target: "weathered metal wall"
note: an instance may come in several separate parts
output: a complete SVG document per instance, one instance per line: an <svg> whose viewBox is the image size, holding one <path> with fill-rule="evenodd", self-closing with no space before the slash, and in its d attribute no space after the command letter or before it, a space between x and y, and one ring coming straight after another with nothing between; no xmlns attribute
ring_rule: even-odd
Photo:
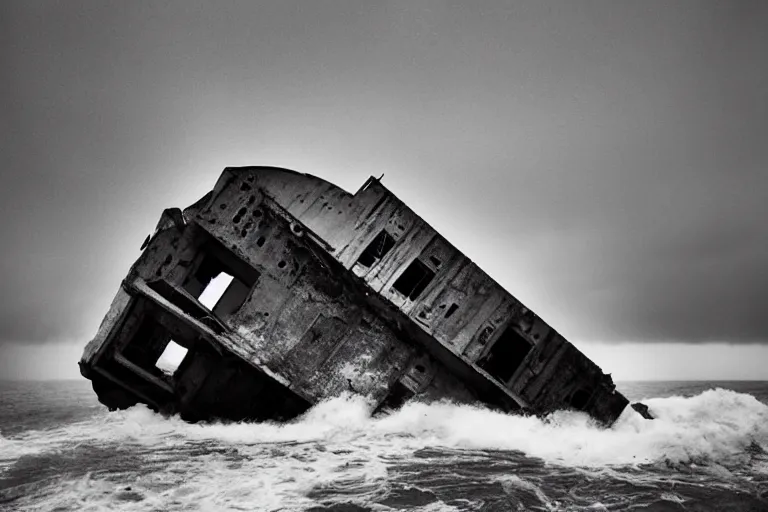
<svg viewBox="0 0 768 512"><path fill-rule="evenodd" d="M223 184L209 199L186 211L185 216L189 222L182 231L172 226L156 234L131 272L148 281L162 279L182 288L199 265L201 252L215 239L226 243L226 249L255 269L259 275L243 305L226 322L237 329L237 334L248 342L242 346L248 358L270 369L285 383L305 397L316 400L348 390L367 395L375 402L383 400L394 383L402 377L404 384L415 392L429 393L431 389L455 389L465 387L438 363L425 356L417 345L404 341L367 306L363 297L329 268L320 251L299 229L274 211L274 204L260 193L248 175ZM473 399L466 390L461 389L457 395Z"/></svg>
<svg viewBox="0 0 768 512"><path fill-rule="evenodd" d="M377 180L371 178L354 196L316 177L273 169L256 168L230 171L222 180L252 179L288 211L328 243L337 260L364 280L372 290L379 293L411 318L423 330L480 372L485 371L475 365L508 327L515 326L534 347L509 382L501 383L532 407L546 408L558 404L568 404L575 392L584 388L592 396L599 396L605 379L601 370L540 318L529 310L433 229ZM426 289L414 300L405 297L392 287L415 258L435 272L435 277ZM363 251L383 229L397 242L390 251L369 268L356 263Z"/></svg>
<svg viewBox="0 0 768 512"><path fill-rule="evenodd" d="M237 354L267 368L299 394L313 401L349 389L381 402L395 381L426 396L473 399L459 378L410 339L403 339L403 331L392 327L401 320L386 308L373 310L345 268L414 324L430 340L436 340L450 356L478 373L494 380L522 405L541 410L579 402L582 407L620 407L610 399L612 391L600 369L442 237L376 180L371 178L354 196L318 178L285 170L269 168L226 169L211 193L184 211L184 220L178 211L166 210L151 241L130 272L148 281L162 279L183 288L201 263L201 254L216 241L258 274L244 303L228 320L244 342L237 346ZM507 329L513 329L532 346L529 353L506 382L491 376L479 365ZM416 259L435 276L415 299L407 298L393 287L409 265ZM363 252L383 230L395 241L389 252L368 267L357 262ZM114 320L108 317L86 353L95 354ZM118 294L118 306L125 296Z"/></svg>

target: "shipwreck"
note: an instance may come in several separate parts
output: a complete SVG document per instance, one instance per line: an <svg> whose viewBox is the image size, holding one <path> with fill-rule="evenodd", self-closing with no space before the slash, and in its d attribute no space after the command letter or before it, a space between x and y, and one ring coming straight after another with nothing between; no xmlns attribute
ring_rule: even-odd
<svg viewBox="0 0 768 512"><path fill-rule="evenodd" d="M379 410L394 409L411 399L480 403L506 411L537 414L568 408L584 411L606 426L614 422L629 403L606 374L567 340L473 263L375 178L369 178L354 195L315 176L273 167L226 168L211 191L187 209L167 208L120 287L94 339L88 343L79 364L82 375L89 379L100 401L113 410L140 404L193 421L209 419L285 420L298 416L317 402L349 391L363 395ZM169 350L177 354L175 364L167 365Z"/></svg>

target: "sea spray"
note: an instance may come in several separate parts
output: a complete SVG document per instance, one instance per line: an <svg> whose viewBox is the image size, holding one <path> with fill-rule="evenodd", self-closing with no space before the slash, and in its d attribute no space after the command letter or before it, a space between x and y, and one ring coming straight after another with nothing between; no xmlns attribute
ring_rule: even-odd
<svg viewBox="0 0 768 512"><path fill-rule="evenodd" d="M268 510L301 510L321 504L346 503L379 510L472 510L491 499L502 500L506 508L557 510L566 505L620 507L641 503L685 501L709 488L701 482L717 482L717 491L759 496L768 477L768 406L748 395L716 388L690 397L672 397L645 400L657 420L646 421L629 408L611 428L602 428L582 412L560 411L543 418L503 414L482 408L443 402L429 404L413 402L390 414L371 418L372 405L353 393L319 403L291 423L186 423L177 417L165 418L141 405L114 413L101 412L86 420L45 429L29 430L0 439L0 474L9 487L0 493L20 509L58 508L76 510L88 506L129 510L185 509L210 510L237 508ZM44 478L44 484L17 484L26 479Z"/></svg>
<svg viewBox="0 0 768 512"><path fill-rule="evenodd" d="M330 442L385 442L390 450L408 450L423 446L494 450L514 450L555 463L579 466L617 465L659 461L732 463L747 453L747 448L754 444L763 450L768 449L768 407L751 396L724 389L713 389L692 397L673 397L646 400L656 420L645 420L628 407L612 428L602 428L585 414L571 411L558 411L543 418L505 414L478 407L442 402L430 403L410 402L399 410L381 417L371 417L371 405L359 396L348 394L319 403L298 419L285 423L186 423L176 417L165 418L140 405L83 422L44 431L29 431L12 440L2 439L0 450L30 452L36 445L45 450L60 442L69 444L87 440L115 441L145 444L211 440L236 444Z"/></svg>

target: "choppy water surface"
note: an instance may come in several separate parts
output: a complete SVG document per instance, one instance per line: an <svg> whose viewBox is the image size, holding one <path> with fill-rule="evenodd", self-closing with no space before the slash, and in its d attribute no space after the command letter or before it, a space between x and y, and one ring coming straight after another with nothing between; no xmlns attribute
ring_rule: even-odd
<svg viewBox="0 0 768 512"><path fill-rule="evenodd" d="M619 383L619 388L633 400L642 398L658 419L648 422L629 409L610 430L597 427L583 414L562 411L543 419L506 415L482 409L444 403L427 405L414 403L389 416L371 419L368 406L359 397L347 396L318 405L301 418L289 424L187 424L175 418L166 419L141 406L110 414L96 402L87 381L42 383L0 383L0 510L286 510L382 511L503 510L768 510L768 383Z"/></svg>

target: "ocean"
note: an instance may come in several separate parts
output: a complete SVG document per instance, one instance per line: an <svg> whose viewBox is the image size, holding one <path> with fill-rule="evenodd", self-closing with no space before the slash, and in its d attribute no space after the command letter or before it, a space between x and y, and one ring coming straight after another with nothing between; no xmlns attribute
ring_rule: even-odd
<svg viewBox="0 0 768 512"><path fill-rule="evenodd" d="M653 511L768 511L768 382L618 382L618 388L632 400L643 400L658 419L646 421L629 408L611 429L600 428L582 413L561 411L544 418L516 416L447 403L411 403L387 416L370 418L368 404L351 394L322 403L291 423L188 424L175 417L165 418L140 405L125 411L109 412L96 401L88 380L45 382L0 382L0 510L37 511L218 511L493 511L628 510Z"/></svg>

